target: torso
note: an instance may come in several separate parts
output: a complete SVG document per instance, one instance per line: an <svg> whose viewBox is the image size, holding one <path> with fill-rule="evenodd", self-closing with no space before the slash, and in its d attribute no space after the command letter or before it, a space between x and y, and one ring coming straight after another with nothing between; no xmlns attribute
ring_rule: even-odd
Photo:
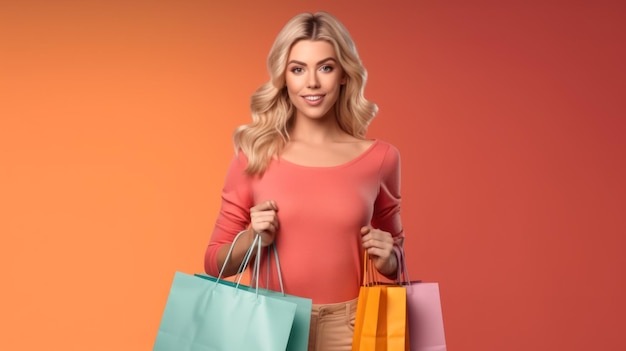
<svg viewBox="0 0 626 351"><path fill-rule="evenodd" d="M351 300L358 295L362 266L361 261L360 228L371 223L373 217L377 215L375 207L380 194L381 185L387 182L390 174L396 172L395 152L390 145L380 141L360 140L354 142L334 143L316 147L302 143L291 143L283 157L273 160L263 176L253 180L251 184L252 203L258 203L270 199L277 203L280 226L275 242L279 253L286 293L313 298L315 303L332 303ZM380 228L397 234L402 229L394 227L395 220L391 220ZM262 282L267 276L261 272ZM385 206L384 200L378 204Z"/></svg>

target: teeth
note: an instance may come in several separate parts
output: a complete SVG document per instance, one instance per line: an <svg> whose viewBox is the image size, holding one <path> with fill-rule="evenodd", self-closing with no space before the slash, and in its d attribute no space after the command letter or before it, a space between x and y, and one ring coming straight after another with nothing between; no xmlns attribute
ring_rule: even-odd
<svg viewBox="0 0 626 351"><path fill-rule="evenodd" d="M310 101L316 101L322 98L322 96L305 96L304 98Z"/></svg>

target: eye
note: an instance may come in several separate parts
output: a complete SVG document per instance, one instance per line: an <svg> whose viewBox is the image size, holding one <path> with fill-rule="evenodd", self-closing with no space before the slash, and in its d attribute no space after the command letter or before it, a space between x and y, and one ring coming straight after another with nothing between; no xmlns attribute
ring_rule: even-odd
<svg viewBox="0 0 626 351"><path fill-rule="evenodd" d="M334 69L335 68L329 65L324 65L322 66L321 66L319 70L323 72L332 72Z"/></svg>
<svg viewBox="0 0 626 351"><path fill-rule="evenodd" d="M294 67L290 69L291 72L295 74L299 74L303 72L303 68L299 67Z"/></svg>

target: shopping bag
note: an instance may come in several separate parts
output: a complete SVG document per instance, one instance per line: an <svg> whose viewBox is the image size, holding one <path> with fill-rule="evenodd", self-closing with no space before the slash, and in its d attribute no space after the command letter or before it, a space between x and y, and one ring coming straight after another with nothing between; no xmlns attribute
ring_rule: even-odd
<svg viewBox="0 0 626 351"><path fill-rule="evenodd" d="M447 351L446 344L442 311L440 297L439 284L435 282L430 283L426 283L419 281L411 281L408 272L406 261L405 252L401 249L401 255L399 265L399 275L404 278L398 277L406 287L410 342L410 347L411 351Z"/></svg>
<svg viewBox="0 0 626 351"><path fill-rule="evenodd" d="M297 307L296 303L263 295L257 289L251 290L241 289L236 285L221 284L221 275L214 281L203 279L176 271L153 348L154 351L239 351L256 350L269 351L286 350ZM249 254L255 246L260 254L260 241L257 235L248 252ZM225 261L230 258L230 250Z"/></svg>
<svg viewBox="0 0 626 351"><path fill-rule="evenodd" d="M358 299L352 347L352 351L409 351L409 346L407 303L406 287L398 285L392 285L380 284L373 279L373 269L366 254L364 260L364 282L360 289Z"/></svg>
<svg viewBox="0 0 626 351"><path fill-rule="evenodd" d="M442 311L440 299L439 284L435 282L431 283L412 282L406 287L409 323L411 351L447 351L446 344Z"/></svg>
<svg viewBox="0 0 626 351"><path fill-rule="evenodd" d="M285 350L295 315L296 304L288 301L276 299L249 291L199 278L176 271L153 349L155 351L210 351L261 350L268 351Z"/></svg>
<svg viewBox="0 0 626 351"><path fill-rule="evenodd" d="M297 305L293 324L286 350L289 351L308 351L308 346L312 306L312 300L310 299L286 294L281 291L274 291L266 289L258 289L259 294L271 297L277 299L292 302ZM268 250L268 256L274 251L277 270L279 274L279 281L283 279L280 276L280 265L276 249L272 244L272 250ZM205 274L197 274L195 276L212 281L216 281L216 278ZM239 289L250 291L256 291L255 287L239 284ZM236 282L220 280L221 284L236 286ZM268 257L268 266L270 261Z"/></svg>

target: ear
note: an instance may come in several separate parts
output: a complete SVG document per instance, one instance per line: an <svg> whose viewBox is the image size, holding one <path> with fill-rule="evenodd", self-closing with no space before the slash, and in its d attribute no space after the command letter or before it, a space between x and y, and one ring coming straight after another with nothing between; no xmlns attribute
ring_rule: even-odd
<svg viewBox="0 0 626 351"><path fill-rule="evenodd" d="M348 79L347 75L344 74L340 82L341 85L345 85L347 83L347 79Z"/></svg>

